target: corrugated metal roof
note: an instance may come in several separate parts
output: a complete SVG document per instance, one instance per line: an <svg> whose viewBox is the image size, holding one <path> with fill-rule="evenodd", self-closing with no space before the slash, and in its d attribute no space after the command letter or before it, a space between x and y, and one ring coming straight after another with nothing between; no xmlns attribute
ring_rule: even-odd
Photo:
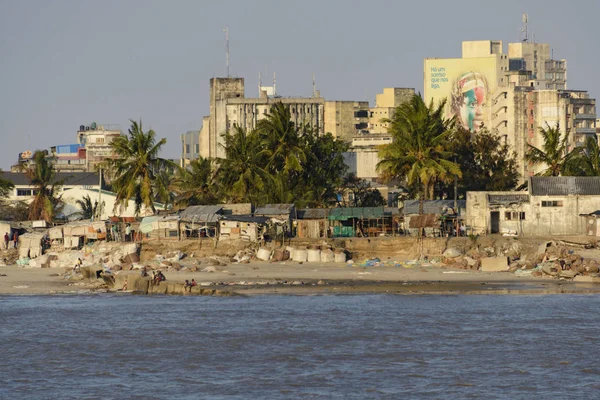
<svg viewBox="0 0 600 400"><path fill-rule="evenodd" d="M329 213L329 209L323 208L313 208L311 209L301 209L297 210L297 219L325 219L328 217Z"/></svg>
<svg viewBox="0 0 600 400"><path fill-rule="evenodd" d="M247 215L223 215L222 220L242 222L251 223L264 224L271 219L267 217Z"/></svg>
<svg viewBox="0 0 600 400"><path fill-rule="evenodd" d="M200 205L198 206L192 206L188 207L180 212L180 216L182 220L197 222L215 222L219 220L221 216L220 213L223 207L222 205Z"/></svg>
<svg viewBox="0 0 600 400"><path fill-rule="evenodd" d="M454 209L454 200L425 200L423 203L423 214L434 214L439 215L446 214L449 209ZM404 203L404 209L403 211L404 215L419 214L419 200L406 200ZM459 211L466 209L466 200L458 200L457 203Z"/></svg>
<svg viewBox="0 0 600 400"><path fill-rule="evenodd" d="M77 185L88 186L97 186L99 182L99 178L98 174L91 172L58 172L55 176L55 182L64 180L64 185L71 186ZM3 172L1 177L17 186L30 186L30 181L24 173L8 172Z"/></svg>
<svg viewBox="0 0 600 400"><path fill-rule="evenodd" d="M382 218L384 215L384 211L383 207L353 207L349 208L334 208L330 210L329 216L329 220L347 220L353 218L369 219Z"/></svg>
<svg viewBox="0 0 600 400"><path fill-rule="evenodd" d="M254 213L256 215L275 215L288 214L294 209L294 204L268 204L264 206L257 208Z"/></svg>
<svg viewBox="0 0 600 400"><path fill-rule="evenodd" d="M495 194L488 194L488 203L491 205L503 205L514 204L529 203L529 194L505 194L501 195Z"/></svg>
<svg viewBox="0 0 600 400"><path fill-rule="evenodd" d="M531 195L538 196L557 196L580 195L600 195L600 177L581 177L568 176L564 177L531 177L530 191Z"/></svg>

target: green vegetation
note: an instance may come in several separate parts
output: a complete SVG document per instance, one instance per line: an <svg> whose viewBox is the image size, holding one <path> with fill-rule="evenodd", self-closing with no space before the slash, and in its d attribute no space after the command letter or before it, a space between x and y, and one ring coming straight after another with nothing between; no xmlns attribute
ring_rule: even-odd
<svg viewBox="0 0 600 400"><path fill-rule="evenodd" d="M540 128L540 133L544 142L541 149L528 144L528 149L524 159L534 165L546 165L547 168L537 175L544 176L568 176L577 174L577 159L579 152L578 150L568 151L567 139L567 135L562 135L559 124L553 127L546 123L546 128Z"/></svg>
<svg viewBox="0 0 600 400"><path fill-rule="evenodd" d="M100 217L104 206L104 201L100 206L97 200L92 202L91 198L87 194L81 199L76 200L76 204L80 207L81 211L76 214L83 219L90 219L94 218L95 219Z"/></svg>
<svg viewBox="0 0 600 400"><path fill-rule="evenodd" d="M154 202L157 197L157 188L155 184L159 171L170 167L177 168L173 163L158 156L159 149L167 142L164 137L156 143L156 133L151 129L146 132L143 131L142 122L131 121L131 125L128 136L121 136L110 142L116 158L107 160L106 165L116 197L115 207L126 208L130 199L135 200L135 214L139 214L143 206L155 212Z"/></svg>
<svg viewBox="0 0 600 400"><path fill-rule="evenodd" d="M396 108L393 119L384 121L390 124L388 131L392 136L393 142L382 147L379 153L380 159L377 168L386 179L405 179L409 188L418 194L420 201L420 213L422 213L423 199L434 199L434 191L436 183L451 183L457 177L463 176L459 165L453 160L454 154L451 150L450 140L455 124L454 119L448 120L443 117L445 102L434 106L432 102L426 105L420 95L414 95L410 100Z"/></svg>
<svg viewBox="0 0 600 400"><path fill-rule="evenodd" d="M47 157L45 151L36 151L33 156L33 164L29 167L25 169L25 174L34 188L34 198L29 207L28 220L44 220L51 222L61 210L63 205L59 197L55 196L63 182L56 180L56 171L53 164Z"/></svg>
<svg viewBox="0 0 600 400"><path fill-rule="evenodd" d="M14 189L14 185L10 182L2 178L3 172L0 168L0 200L6 197L10 194L10 191Z"/></svg>

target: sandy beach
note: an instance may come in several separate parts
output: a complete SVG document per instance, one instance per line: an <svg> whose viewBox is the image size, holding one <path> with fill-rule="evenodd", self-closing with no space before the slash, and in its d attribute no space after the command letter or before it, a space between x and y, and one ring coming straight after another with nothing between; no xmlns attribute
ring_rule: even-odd
<svg viewBox="0 0 600 400"><path fill-rule="evenodd" d="M340 263L314 264L291 262L274 263L257 261L246 264L230 264L217 268L215 272L164 271L167 281L178 282L194 279L200 285L249 295L270 294L319 294L352 293L447 294L458 293L481 294L485 293L530 294L559 293L600 293L600 285L526 276L520 276L506 272L487 272L451 269L437 266L394 267L389 266L364 267L347 265ZM79 293L90 291L91 286L85 281L65 279L63 268L29 268L10 266L0 268L0 295L16 295ZM121 271L127 274L139 274L139 271Z"/></svg>

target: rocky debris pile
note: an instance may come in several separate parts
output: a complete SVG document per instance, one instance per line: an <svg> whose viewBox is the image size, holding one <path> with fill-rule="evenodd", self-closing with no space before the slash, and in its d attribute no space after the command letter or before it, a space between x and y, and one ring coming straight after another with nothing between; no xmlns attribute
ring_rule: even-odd
<svg viewBox="0 0 600 400"><path fill-rule="evenodd" d="M0 266L7 266L16 264L17 261L19 257L19 254L17 250L13 248L8 248L10 249L2 249L0 253Z"/></svg>
<svg viewBox="0 0 600 400"><path fill-rule="evenodd" d="M551 241L540 244L536 253L527 253L523 251L523 246L517 241L510 243L504 243L500 246L488 246L482 249L474 248L469 249L465 253L457 248L448 248L443 254L444 265L451 268L477 270L492 272L506 271L520 276L551 277L566 279L572 279L578 276L598 276L600 269L600 263L595 260L582 257L572 247L559 241Z"/></svg>

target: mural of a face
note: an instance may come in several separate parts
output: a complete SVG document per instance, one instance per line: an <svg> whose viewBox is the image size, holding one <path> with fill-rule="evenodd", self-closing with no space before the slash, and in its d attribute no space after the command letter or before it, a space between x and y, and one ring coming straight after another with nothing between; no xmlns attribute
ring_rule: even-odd
<svg viewBox="0 0 600 400"><path fill-rule="evenodd" d="M482 127L484 120L484 111L486 103L487 91L487 82L484 76L479 73L474 72L470 72L463 75L456 80L453 86L451 109L452 116L457 116L459 123L466 129L472 132L478 132Z"/></svg>

